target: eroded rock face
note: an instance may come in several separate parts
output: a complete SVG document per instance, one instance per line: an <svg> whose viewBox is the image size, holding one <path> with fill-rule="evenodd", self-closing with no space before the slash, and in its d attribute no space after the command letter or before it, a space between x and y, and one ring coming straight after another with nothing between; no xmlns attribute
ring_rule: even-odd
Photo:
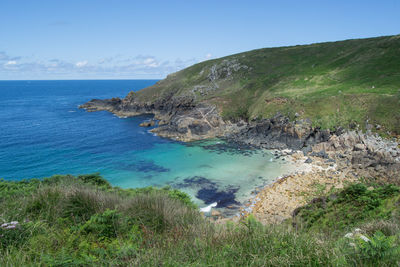
<svg viewBox="0 0 400 267"><path fill-rule="evenodd" d="M224 133L228 125L223 121L214 107L205 105L199 105L190 110L177 110L166 119L167 123L151 131L161 136L183 141L198 140L206 138L210 138L224 135ZM155 116L159 118L163 115L161 114Z"/></svg>
<svg viewBox="0 0 400 267"><path fill-rule="evenodd" d="M278 115L271 119L266 119L256 122L250 123L248 127L237 133L230 135L231 138L242 141L246 143L270 149L284 149L288 148L296 150L300 150L308 146L328 140L331 135L330 132L313 128L310 120L298 120L294 122L290 122L288 118L282 115Z"/></svg>
<svg viewBox="0 0 400 267"><path fill-rule="evenodd" d="M144 114L154 114L156 120L159 120L159 126L151 131L156 133L160 136L182 141L189 141L215 137L224 135L227 130L236 126L225 123L220 116L217 110L214 106L203 104L195 104L193 99L188 97L170 97L164 98L153 103L144 103L137 101L132 96L128 95L125 99L97 100L93 100L79 107L90 111L96 111L105 110L122 117L129 116L134 116Z"/></svg>
<svg viewBox="0 0 400 267"><path fill-rule="evenodd" d="M333 153L340 154L343 159L348 161L349 164L360 177L371 178L384 178L390 182L399 183L400 167L400 152L399 145L397 142L384 139L376 135L369 134L353 131L348 131L338 136L333 134L328 141L317 144L313 146L313 151L326 151L328 154Z"/></svg>

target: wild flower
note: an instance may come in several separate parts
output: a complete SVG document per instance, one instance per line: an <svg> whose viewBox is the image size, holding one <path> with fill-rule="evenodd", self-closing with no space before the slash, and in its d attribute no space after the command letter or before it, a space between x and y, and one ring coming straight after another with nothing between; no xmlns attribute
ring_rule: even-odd
<svg viewBox="0 0 400 267"><path fill-rule="evenodd" d="M15 229L19 223L18 221L12 221L8 223L3 223L0 227L4 229Z"/></svg>

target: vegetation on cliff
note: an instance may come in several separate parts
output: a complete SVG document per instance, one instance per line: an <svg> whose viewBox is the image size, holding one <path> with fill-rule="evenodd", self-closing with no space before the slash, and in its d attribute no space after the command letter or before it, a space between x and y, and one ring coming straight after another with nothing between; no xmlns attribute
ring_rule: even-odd
<svg viewBox="0 0 400 267"><path fill-rule="evenodd" d="M314 207L316 203L306 206L297 213L293 228L290 221L278 226L262 225L250 217L236 224L217 225L210 222L201 215L186 194L167 188L120 189L112 186L98 175L74 176L56 176L46 179L15 182L0 180L0 244L0 266L25 266L30 265L53 266L162 266L309 266L386 265L397 265L400 257L399 188L394 186L379 186L355 185L336 193L337 199L326 201L327 205ZM359 237L347 234L355 227L363 229Z"/></svg>
<svg viewBox="0 0 400 267"><path fill-rule="evenodd" d="M193 98L198 103L208 103L216 105L225 119L238 119L271 118L278 112L293 118L310 118L315 126L332 129L339 126L347 127L359 124L363 130L366 126L366 121L377 127L378 131L385 133L389 131L400 134L400 35L374 38L350 40L288 47L268 48L255 50L199 63L169 76L155 85L137 92L129 94L128 100L150 103L172 96L177 97L183 96Z"/></svg>

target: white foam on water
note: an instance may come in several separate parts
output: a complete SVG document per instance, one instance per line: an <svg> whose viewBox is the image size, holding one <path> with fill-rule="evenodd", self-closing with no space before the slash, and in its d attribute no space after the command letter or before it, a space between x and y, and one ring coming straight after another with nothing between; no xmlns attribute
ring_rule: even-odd
<svg viewBox="0 0 400 267"><path fill-rule="evenodd" d="M200 211L206 213L210 212L212 208L217 206L219 204L216 202L213 203L205 207L201 208L200 207Z"/></svg>

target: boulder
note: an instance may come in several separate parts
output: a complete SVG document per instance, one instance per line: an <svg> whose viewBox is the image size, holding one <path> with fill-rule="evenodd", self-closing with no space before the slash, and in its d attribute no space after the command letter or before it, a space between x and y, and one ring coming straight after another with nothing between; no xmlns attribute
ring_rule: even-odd
<svg viewBox="0 0 400 267"><path fill-rule="evenodd" d="M357 144L354 146L354 150L357 151L361 151L366 149L365 145L363 144Z"/></svg>

